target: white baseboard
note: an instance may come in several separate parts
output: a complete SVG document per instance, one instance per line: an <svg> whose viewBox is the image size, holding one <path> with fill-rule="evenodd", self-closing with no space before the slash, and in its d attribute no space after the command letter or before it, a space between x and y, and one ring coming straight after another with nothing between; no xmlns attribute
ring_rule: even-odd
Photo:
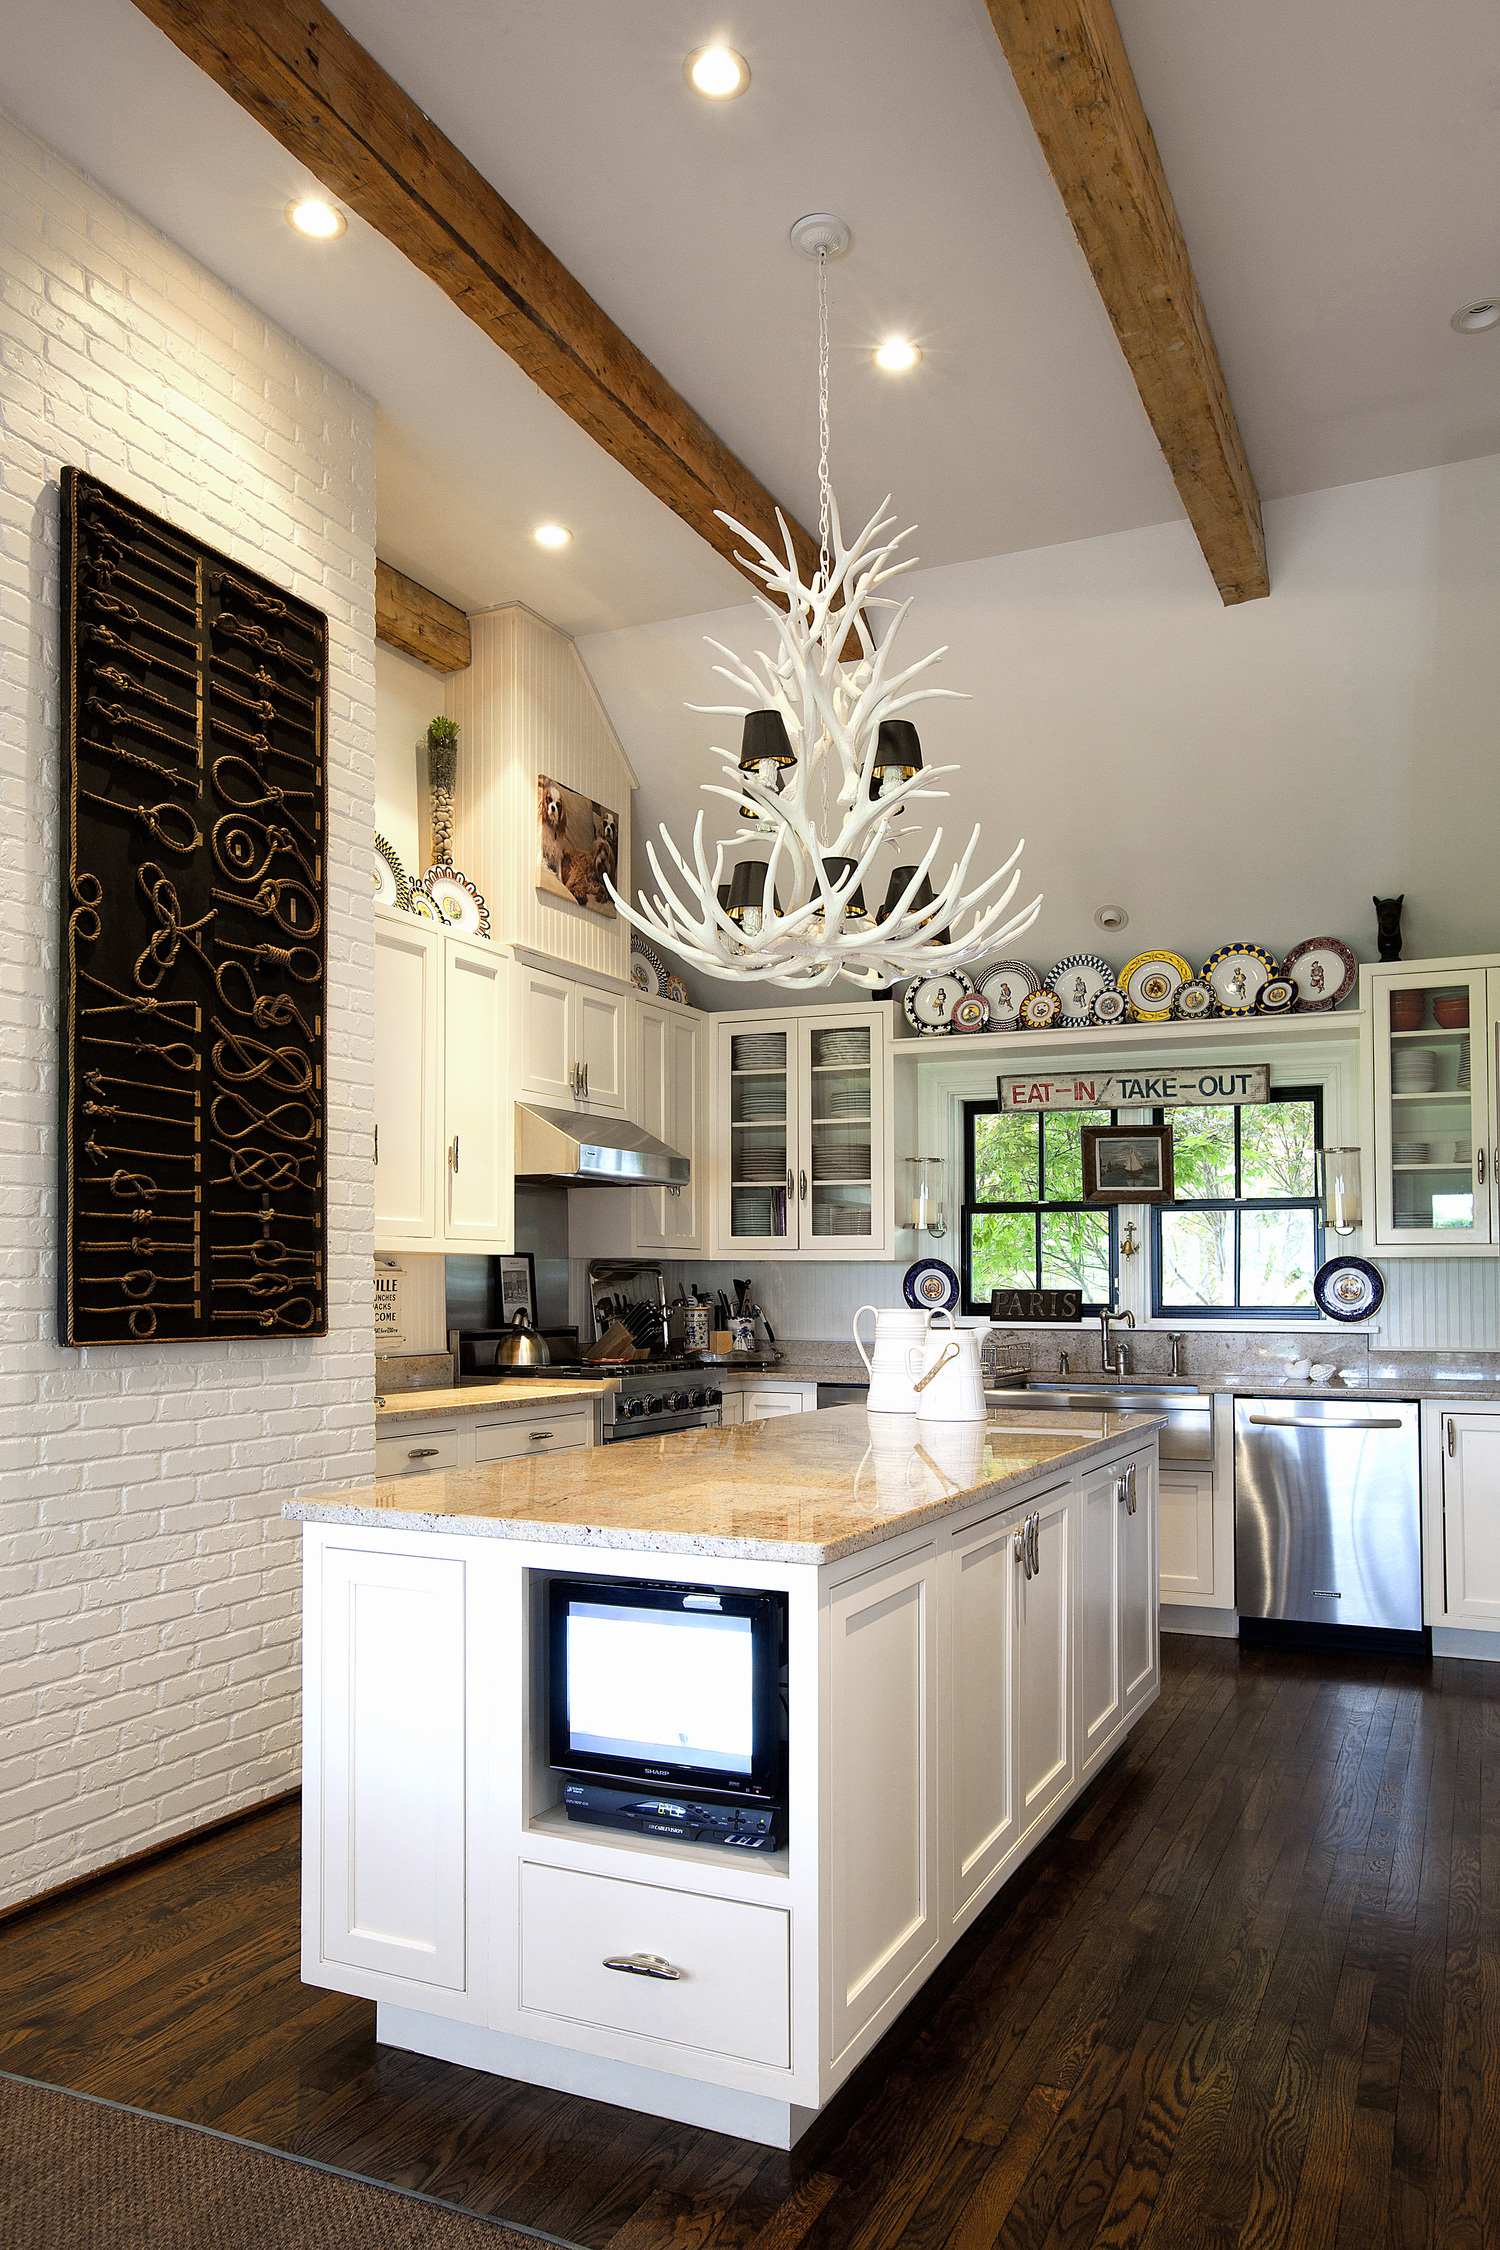
<svg viewBox="0 0 1500 2250"><path fill-rule="evenodd" d="M818 2113L811 2108L559 2047L482 2027L435 2017L381 2002L377 2006L376 2042L496 2074L784 2150L793 2147Z"/></svg>
<svg viewBox="0 0 1500 2250"><path fill-rule="evenodd" d="M1233 1609L1204 1608L1162 1603L1159 1609L1160 1630L1164 1633L1237 1639L1239 1632L1238 1612Z"/></svg>
<svg viewBox="0 0 1500 2250"><path fill-rule="evenodd" d="M1440 1656L1500 1663L1500 1631L1462 1627L1433 1626L1432 1631L1433 1656Z"/></svg>

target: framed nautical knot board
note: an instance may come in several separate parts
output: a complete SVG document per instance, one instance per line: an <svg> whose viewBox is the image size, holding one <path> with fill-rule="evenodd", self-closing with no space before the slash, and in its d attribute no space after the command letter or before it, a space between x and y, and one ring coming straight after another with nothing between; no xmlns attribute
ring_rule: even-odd
<svg viewBox="0 0 1500 2250"><path fill-rule="evenodd" d="M71 1345L326 1333L326 763L327 619L313 608L77 469L62 480L61 966L59 1339Z"/></svg>

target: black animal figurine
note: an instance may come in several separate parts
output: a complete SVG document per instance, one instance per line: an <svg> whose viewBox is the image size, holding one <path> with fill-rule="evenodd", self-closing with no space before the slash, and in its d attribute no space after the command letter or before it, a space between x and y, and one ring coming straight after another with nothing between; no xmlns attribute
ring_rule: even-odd
<svg viewBox="0 0 1500 2250"><path fill-rule="evenodd" d="M1377 913L1377 939L1379 959L1383 962L1400 960L1402 947L1401 920L1404 898L1403 894L1391 898L1372 897Z"/></svg>

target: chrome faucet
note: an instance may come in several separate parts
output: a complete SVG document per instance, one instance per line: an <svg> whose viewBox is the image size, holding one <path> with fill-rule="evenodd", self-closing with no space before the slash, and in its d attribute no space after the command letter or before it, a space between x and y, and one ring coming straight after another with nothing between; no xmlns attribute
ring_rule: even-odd
<svg viewBox="0 0 1500 2250"><path fill-rule="evenodd" d="M1125 1361L1126 1346L1122 1342L1116 1349L1116 1358L1112 1361L1110 1343L1110 1328L1112 1323L1121 1324L1133 1330L1135 1326L1133 1313L1128 1310L1122 1311L1112 1308L1107 1308L1100 1313L1102 1371L1106 1376L1113 1375L1123 1377L1128 1373Z"/></svg>
<svg viewBox="0 0 1500 2250"><path fill-rule="evenodd" d="M1168 1335L1171 1353L1170 1376L1174 1379L1180 1379L1182 1372L1180 1364L1181 1347L1185 1339L1181 1332L1173 1332Z"/></svg>

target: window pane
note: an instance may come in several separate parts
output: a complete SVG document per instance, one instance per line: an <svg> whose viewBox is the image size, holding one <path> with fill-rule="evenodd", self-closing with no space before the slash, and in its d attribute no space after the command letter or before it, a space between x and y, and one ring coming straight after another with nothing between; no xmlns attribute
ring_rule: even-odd
<svg viewBox="0 0 1500 2250"><path fill-rule="evenodd" d="M1302 1211L1245 1211L1241 1219L1241 1305L1245 1307L1312 1306L1312 1282L1315 1265L1315 1232L1312 1212Z"/></svg>
<svg viewBox="0 0 1500 2250"><path fill-rule="evenodd" d="M1085 1303L1103 1305L1112 1302L1109 1215L1107 1211L1044 1212L1041 1219L1042 1263L1041 1286L1052 1288L1082 1288Z"/></svg>
<svg viewBox="0 0 1500 2250"><path fill-rule="evenodd" d="M1166 1116L1173 1132L1174 1195L1177 1201L1232 1199L1235 1195L1234 1162L1234 1107L1172 1109Z"/></svg>
<svg viewBox="0 0 1500 2250"><path fill-rule="evenodd" d="M1272 1101L1264 1105L1246 1105L1241 1111L1241 1194L1245 1199L1316 1196L1314 1106L1313 1101Z"/></svg>
<svg viewBox="0 0 1500 2250"><path fill-rule="evenodd" d="M980 1113L974 1117L974 1202L1035 1202L1039 1193L1039 1138L1037 1117L1016 1114Z"/></svg>
<svg viewBox="0 0 1500 2250"><path fill-rule="evenodd" d="M1084 1124L1101 1125L1110 1122L1111 1112L1103 1109L1046 1114L1043 1118L1046 1163L1045 1168L1046 1197L1049 1202L1079 1201L1082 1196L1081 1153L1081 1129Z"/></svg>
<svg viewBox="0 0 1500 2250"><path fill-rule="evenodd" d="M1035 1221L1031 1214L972 1214L970 1224L972 1301L983 1304L994 1288L1005 1287L1031 1289L1037 1287Z"/></svg>
<svg viewBox="0 0 1500 2250"><path fill-rule="evenodd" d="M1234 1304L1233 1241L1234 1213L1220 1210L1185 1212L1163 1207L1160 1220L1161 1263L1160 1298L1164 1307L1183 1310L1196 1306L1226 1310Z"/></svg>

